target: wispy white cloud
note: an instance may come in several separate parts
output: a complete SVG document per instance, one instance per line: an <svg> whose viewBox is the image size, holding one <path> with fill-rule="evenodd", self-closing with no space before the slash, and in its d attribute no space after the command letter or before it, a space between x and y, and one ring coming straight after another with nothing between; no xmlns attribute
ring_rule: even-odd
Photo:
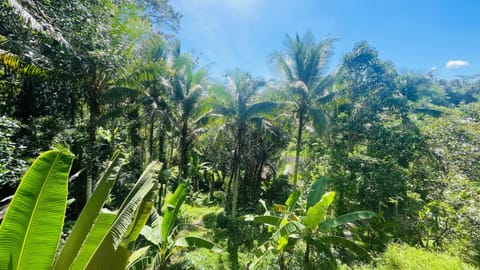
<svg viewBox="0 0 480 270"><path fill-rule="evenodd" d="M452 69L464 67L469 65L469 62L464 60L450 60L446 63L445 67L449 69Z"/></svg>

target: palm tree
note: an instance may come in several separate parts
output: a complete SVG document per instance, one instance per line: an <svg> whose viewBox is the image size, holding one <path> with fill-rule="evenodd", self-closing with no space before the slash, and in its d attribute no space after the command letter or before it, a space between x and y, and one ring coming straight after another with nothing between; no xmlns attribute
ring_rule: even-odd
<svg viewBox="0 0 480 270"><path fill-rule="evenodd" d="M298 128L296 138L296 153L294 171L294 178L293 189L296 189L297 185L300 153L302 149L302 133L308 120L312 120L315 131L320 134L325 133L328 122L325 112L316 106L318 102L326 102L332 97L326 93L327 86L332 83L332 76L323 76L326 66L327 60L332 53L332 47L333 39L326 39L320 42L315 42L312 32L307 32L301 40L297 33L294 39L287 35L285 43L285 51L273 53L273 60L282 75L286 85L292 94L297 97L295 104L295 112L298 119Z"/></svg>
<svg viewBox="0 0 480 270"><path fill-rule="evenodd" d="M201 106L202 95L206 85L207 73L205 69L195 70L195 62L190 55L182 54L184 55L177 54L174 60L173 68L174 74L171 79L172 100L177 104L178 117L179 145L179 172L178 179L183 180L188 173L189 153L193 145L193 139L198 131L198 127L208 112L204 106Z"/></svg>
<svg viewBox="0 0 480 270"><path fill-rule="evenodd" d="M231 167L231 175L228 194L232 196L231 211L231 216L235 217L237 209L238 197L240 182L241 166L240 161L244 155L243 151L245 148L245 135L249 128L249 124L263 125L267 120L263 116L276 110L282 105L278 103L267 101L257 101L256 103L254 98L256 94L265 84L264 80L257 79L253 79L250 74L238 70L234 70L228 77L228 88L218 85L210 88L210 94L215 98L214 111L223 115L225 120L233 126L235 142Z"/></svg>

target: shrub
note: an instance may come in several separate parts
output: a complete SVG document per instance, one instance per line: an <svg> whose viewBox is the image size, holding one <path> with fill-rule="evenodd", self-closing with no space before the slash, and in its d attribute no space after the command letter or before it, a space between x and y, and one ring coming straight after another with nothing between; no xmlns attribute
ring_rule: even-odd
<svg viewBox="0 0 480 270"><path fill-rule="evenodd" d="M475 267L464 262L460 258L452 256L446 253L430 251L405 245L394 244L388 246L387 250L377 261L377 268L365 267L359 269L383 269L396 270L394 269L403 270L443 270L457 270L476 269Z"/></svg>

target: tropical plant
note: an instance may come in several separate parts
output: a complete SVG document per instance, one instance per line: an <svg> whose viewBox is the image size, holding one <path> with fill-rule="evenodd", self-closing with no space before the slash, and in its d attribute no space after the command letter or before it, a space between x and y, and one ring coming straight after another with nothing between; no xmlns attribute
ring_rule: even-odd
<svg viewBox="0 0 480 270"><path fill-rule="evenodd" d="M200 131L200 126L209 112L209 108L201 105L202 94L205 89L207 76L206 69L195 69L195 62L190 55L185 54L175 55L174 65L173 63L174 74L171 79L172 99L177 105L178 114L177 118L179 137L178 143L179 161L179 171L178 180L183 182L187 178L188 172L189 154L193 147L193 144L196 133Z"/></svg>
<svg viewBox="0 0 480 270"><path fill-rule="evenodd" d="M362 258L370 258L368 252L358 244L344 236L334 234L334 229L338 227L347 225L353 222L374 217L376 214L369 211L359 211L353 212L336 217L329 217L328 212L329 208L333 201L335 196L335 192L325 192L327 181L327 177L322 177L313 183L307 196L305 212L302 211L296 212L296 206L301 196L301 191L295 190L292 192L284 205L276 205L276 209L279 215L272 215L268 209L264 206L266 210L265 215L257 216L247 215L246 219L259 223L268 225L270 231L272 231L272 235L269 240L259 246L254 252L254 258L248 269L256 269L263 260L277 258L281 269L286 269L285 254L293 251L300 248L303 255L302 265L303 269L315 269L316 263L320 265L327 266L336 265L336 259L331 249L332 246L338 246L347 248ZM314 255L324 259L324 261L316 261L311 257ZM298 242L303 240L303 244Z"/></svg>
<svg viewBox="0 0 480 270"><path fill-rule="evenodd" d="M68 176L73 160L73 155L66 151L55 150L43 153L32 165L25 174L8 208L0 227L0 269L49 269L53 263L62 230L65 211L67 206Z"/></svg>
<svg viewBox="0 0 480 270"><path fill-rule="evenodd" d="M175 191L165 202L165 211L162 218L154 209L151 217L152 221L151 226L145 225L142 230L141 233L147 240L156 246L157 250L151 261L151 269L157 269L161 270L166 268L170 258L178 249L193 247L210 249L214 248L214 244L208 240L195 236L180 236L175 225L181 207L187 195L187 190L184 184L180 184Z"/></svg>
<svg viewBox="0 0 480 270"><path fill-rule="evenodd" d="M232 218L236 216L239 188L240 190L241 166L240 160L244 157L244 150L246 146L245 137L249 128L253 123L259 129L266 130L270 126L266 116L282 107L281 103L266 101L258 101L254 98L257 93L266 83L261 80L252 78L250 74L238 70L234 70L228 77L228 88L218 85L210 88L210 96L214 101L212 104L214 112L218 113L224 116L225 121L233 127L234 143L233 157L231 161L231 173L228 196L232 196L231 214Z"/></svg>
<svg viewBox="0 0 480 270"><path fill-rule="evenodd" d="M10 205L0 228L0 269L71 269L123 269L127 266L133 244L139 235L142 227L147 221L153 207L156 182L156 174L161 166L157 163L151 163L144 172L118 211L114 212L102 208L106 201L109 193L118 176L120 159L118 152L114 154L108 166L98 182L97 188L76 222L66 242L61 249L59 255L55 258L62 228L67 201L68 176L73 159L73 154L65 151L54 150L46 152L39 157L26 173Z"/></svg>
<svg viewBox="0 0 480 270"><path fill-rule="evenodd" d="M322 75L325 70L328 59L332 53L332 47L333 39L326 39L320 42L315 42L312 32L307 32L301 40L297 33L294 39L287 34L285 44L285 50L281 52L277 52L273 54L273 60L285 80L285 87L296 97L295 104L295 113L298 120L296 140L295 159L293 178L293 189L296 189L297 185L299 169L300 155L302 148L302 134L308 120L312 120L314 129L318 134L322 135L326 131L328 123L328 118L326 113L319 105L332 100L334 94L328 93L327 88L333 81L333 76L326 76Z"/></svg>

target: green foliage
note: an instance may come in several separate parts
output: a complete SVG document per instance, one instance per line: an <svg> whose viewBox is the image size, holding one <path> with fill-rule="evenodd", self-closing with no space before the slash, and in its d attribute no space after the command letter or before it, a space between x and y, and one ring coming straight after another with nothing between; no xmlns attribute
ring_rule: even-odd
<svg viewBox="0 0 480 270"><path fill-rule="evenodd" d="M296 141L296 154L293 177L293 189L296 189L300 162L299 158L302 147L302 134L307 122L309 118L313 121L313 125L315 129L320 135L326 132L328 124L328 118L321 102L322 98L328 95L328 88L332 85L332 80L330 76L323 76L327 61L332 53L332 47L333 39L326 39L320 42L315 42L314 36L311 32L307 32L302 39L298 34L293 38L288 35L286 36L285 47L284 51L275 53L272 59L283 76L287 88L291 92L290 97L294 96L296 99L294 112L298 121ZM328 99L323 100L328 101Z"/></svg>
<svg viewBox="0 0 480 270"><path fill-rule="evenodd" d="M195 264L183 256L190 246L213 247L212 243L196 237L207 233L225 250L205 265L228 263L232 269L244 265L252 247L257 246L253 261L260 268L309 268L317 261L322 268L334 267L338 260L354 263L358 257L369 257L363 247L382 253L390 242L399 240L415 246L449 252L467 262L478 265L480 261L480 217L479 213L480 145L480 76L465 76L450 80L435 78L432 71L426 74L398 73L391 62L381 60L378 52L366 42L360 42L345 56L332 74L325 74L334 39L315 40L312 33L286 37L283 50L273 53L272 59L280 74L268 82L237 69L229 73L221 86L210 78L207 69L196 67L202 60L193 55L183 53L175 35L181 15L173 9L168 0L34 1L10 0L0 4L0 191L2 197L13 193L30 157L57 145L63 145L75 154L68 189L69 202L65 219L68 224L75 224L57 258L55 269L95 267L104 269L163 265ZM202 214L201 209L188 209L188 215L179 214L184 201L197 205L215 204L228 214L211 214L204 220L197 219L188 226L185 219ZM55 206L51 229L57 234L62 210ZM14 200L4 222L7 229L20 199ZM102 168L116 148L125 153L125 162L115 153L103 173ZM252 214L253 223L237 220L237 212ZM379 212L366 228L355 221L374 217L373 213L361 208ZM1 198L0 217L4 212L8 200ZM170 198L168 189L184 183ZM4 249L17 247L18 242L0 245ZM18 261L16 255L11 257L14 269ZM66 182L61 197L67 199ZM54 250L54 240L44 249ZM266 209L263 216L256 215L262 207ZM152 211L155 204L163 214ZM144 237L136 241L143 228ZM44 260L54 261L50 253ZM207 251L197 251L201 258ZM431 256L419 251L418 256ZM195 232L185 237L187 230ZM2 255L3 262L11 259ZM331 187L335 192L325 193Z"/></svg>
<svg viewBox="0 0 480 270"><path fill-rule="evenodd" d="M20 143L15 141L16 134L18 133L21 126L19 122L1 115L0 120L0 194L12 194L18 183L18 181L26 168L26 162L21 156L23 147Z"/></svg>
<svg viewBox="0 0 480 270"><path fill-rule="evenodd" d="M464 262L457 257L454 257L446 253L434 252L404 245L389 245L386 252L377 260L375 269L419 269L443 270L468 269L476 269L475 267Z"/></svg>
<svg viewBox="0 0 480 270"><path fill-rule="evenodd" d="M302 253L303 257L301 265L306 269L313 269L314 265L321 264L325 267L335 265L336 261L332 253L331 248L335 246L340 246L348 249L363 258L370 258L368 252L362 247L351 240L337 235L331 234L335 228L345 224L360 220L374 217L375 213L368 211L355 212L334 218L327 218L327 212L335 196L335 192L325 192L327 177L322 177L314 182L311 190L307 196L307 200L311 206L306 209L306 213L302 216L297 216L294 214L295 206L299 198L300 193L294 190L287 201L283 212L279 217L270 215L268 210L264 216L247 216L247 220L250 220L268 225L269 231L273 232L269 240L259 246L254 252L254 256L249 268L254 269L264 261L277 257L280 267L285 267L285 259L289 253L290 257L296 251ZM305 243L298 243L301 239ZM323 189L323 193L319 192Z"/></svg>
<svg viewBox="0 0 480 270"><path fill-rule="evenodd" d="M180 236L176 230L174 229L179 212L182 205L185 200L187 193L186 187L181 183L174 192L165 200L165 212L163 218L154 210L152 214L152 221L151 226L145 225L141 232L144 237L156 247L156 253L151 260L151 267L154 269L165 269L169 262L171 256L174 255L177 250L184 248L203 248L212 249L215 245L211 242L200 237L188 235L184 236Z"/></svg>
<svg viewBox="0 0 480 270"><path fill-rule="evenodd" d="M24 176L17 191L8 208L0 228L0 265L1 269L22 269L26 268L49 269L53 263L63 224L67 201L67 194L68 176L73 160L71 153L56 150L43 153L32 165Z"/></svg>
<svg viewBox="0 0 480 270"><path fill-rule="evenodd" d="M110 224L112 224L115 215L101 212L101 209L108 197L108 195L117 179L119 171L120 154L117 152L112 157L110 162L98 182L98 184L92 196L85 206L84 210L82 211L73 228L57 259L53 269L63 269L68 268L78 254L77 253L85 243L92 243L92 240L88 240L87 237L99 234L100 237L106 234ZM98 231L98 228L105 228L103 232L97 233L93 231L94 226ZM95 248L100 243L101 238L91 244ZM106 226L102 226L94 225L99 223L103 225L101 221L106 221ZM86 252L83 247L81 253ZM81 257L85 256L83 253Z"/></svg>
<svg viewBox="0 0 480 270"><path fill-rule="evenodd" d="M27 268L50 269L53 264L59 239L62 228L67 201L67 192L68 176L73 159L72 153L55 150L46 152L37 159L25 175L8 209L0 228L0 241L4 244L0 250L3 269L20 269ZM119 167L119 154L116 153L99 182L97 188L75 224L53 267L58 270L67 268L78 269L124 269L127 265L131 253L131 249L147 220L153 207L154 189L158 164L153 163L148 167L131 192L120 209L116 213L101 209L118 175ZM197 239L185 239L187 243L193 242L198 245Z"/></svg>

